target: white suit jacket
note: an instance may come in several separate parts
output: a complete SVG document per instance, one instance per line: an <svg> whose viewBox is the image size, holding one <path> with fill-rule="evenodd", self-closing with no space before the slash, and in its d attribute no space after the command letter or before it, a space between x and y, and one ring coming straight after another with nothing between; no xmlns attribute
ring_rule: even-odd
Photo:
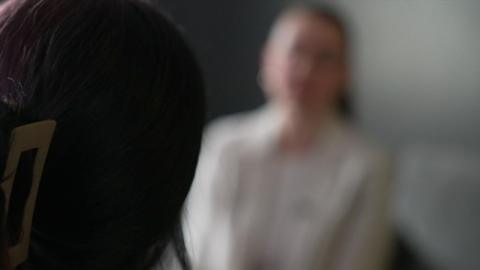
<svg viewBox="0 0 480 270"><path fill-rule="evenodd" d="M280 153L277 146L280 122L274 109L269 106L251 113L228 117L214 123L206 132L196 177L187 203L184 227L187 243L194 269L207 270L371 270L382 269L388 256L389 239L389 168L387 160L383 154L367 143L340 120L329 121L322 130L314 146L303 156L286 156Z"/></svg>

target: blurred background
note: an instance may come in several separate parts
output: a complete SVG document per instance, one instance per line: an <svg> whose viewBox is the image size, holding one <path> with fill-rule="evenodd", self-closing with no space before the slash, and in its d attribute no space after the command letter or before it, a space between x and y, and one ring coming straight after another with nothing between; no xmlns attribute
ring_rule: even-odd
<svg viewBox="0 0 480 270"><path fill-rule="evenodd" d="M354 35L354 74L353 92L358 124L378 139L396 148L414 142L423 142L460 145L467 147L480 147L480 66L480 20L478 16L480 2L473 0L410 0L406 1L390 0L338 0L333 2L339 5L350 20L350 26ZM183 27L204 67L208 87L209 121L222 115L253 109L265 101L257 83L258 58L272 20L286 1L276 0L256 1L252 0L234 1L210 0L199 1L181 0L162 0L163 4Z"/></svg>
<svg viewBox="0 0 480 270"><path fill-rule="evenodd" d="M365 132L388 147L395 154L397 174L395 212L397 223L402 239L416 255L435 269L480 269L480 263L476 253L480 250L480 121L480 19L480 0L338 0L333 2L339 6L349 20L354 39L353 54L353 92L356 124ZM286 1L274 0L248 0L236 1L214 0L193 1L189 0L161 0L185 31L204 68L208 90L209 121L224 115L253 109L264 103L264 97L257 83L258 63L263 43L273 20Z"/></svg>

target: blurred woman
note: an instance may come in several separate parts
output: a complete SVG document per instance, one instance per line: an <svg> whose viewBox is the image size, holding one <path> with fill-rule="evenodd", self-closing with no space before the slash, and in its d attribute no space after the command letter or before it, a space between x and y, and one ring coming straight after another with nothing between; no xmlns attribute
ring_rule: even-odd
<svg viewBox="0 0 480 270"><path fill-rule="evenodd" d="M9 0L0 7L0 93L1 123L12 123L0 126L1 134L0 163L4 165L10 131L16 126L46 119L54 119L57 124L55 133L44 169L34 216L29 258L16 269L81 270L158 269L165 261L167 247L172 246L182 266L187 267L179 222L182 206L192 181L199 149L204 112L203 87L200 71L192 53L174 25L164 17L156 7L146 1L134 0L87 0L75 1L53 0ZM10 239L18 238L18 229L13 221L21 215L21 201L23 188L14 188L6 223ZM17 174L15 186L29 185Z"/></svg>
<svg viewBox="0 0 480 270"><path fill-rule="evenodd" d="M288 269L338 269L373 270L382 268L388 253L388 218L387 211L389 170L385 156L357 133L349 122L348 86L349 78L349 37L344 23L334 10L326 6L317 4L297 4L287 8L276 21L264 49L261 63L260 80L268 100L268 104L254 112L224 118L211 125L206 134L198 171L189 200L185 230L190 236L188 244L197 269L233 269L237 270Z"/></svg>

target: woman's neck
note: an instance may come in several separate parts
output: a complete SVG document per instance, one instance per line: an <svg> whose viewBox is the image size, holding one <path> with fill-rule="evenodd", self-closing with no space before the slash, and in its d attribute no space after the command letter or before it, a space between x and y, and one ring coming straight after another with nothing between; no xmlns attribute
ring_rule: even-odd
<svg viewBox="0 0 480 270"><path fill-rule="evenodd" d="M297 154L304 154L312 148L316 142L319 133L334 117L334 113L329 112L319 115L308 115L296 113L285 114L283 124L281 129L280 142L281 148L283 152Z"/></svg>

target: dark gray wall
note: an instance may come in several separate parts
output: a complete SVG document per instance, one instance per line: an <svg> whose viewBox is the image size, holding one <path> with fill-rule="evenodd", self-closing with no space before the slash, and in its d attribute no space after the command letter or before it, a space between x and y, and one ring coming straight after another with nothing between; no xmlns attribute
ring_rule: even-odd
<svg viewBox="0 0 480 270"><path fill-rule="evenodd" d="M173 16L177 22L182 25L196 52L204 69L208 90L209 120L222 115L252 109L263 103L263 96L256 83L256 79L258 68L258 59L262 45L271 23L280 5L280 1L264 0L248 0L236 1L214 0L195 1L189 0L169 0L160 2Z"/></svg>

